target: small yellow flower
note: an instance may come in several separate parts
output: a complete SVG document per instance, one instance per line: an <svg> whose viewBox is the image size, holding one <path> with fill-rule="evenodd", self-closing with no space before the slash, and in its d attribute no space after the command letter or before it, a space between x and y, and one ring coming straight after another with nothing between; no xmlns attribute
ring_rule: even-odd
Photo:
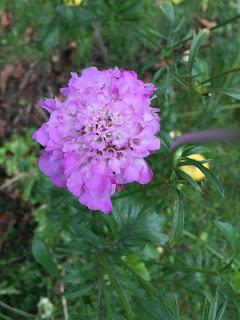
<svg viewBox="0 0 240 320"><path fill-rule="evenodd" d="M186 173L190 176L192 177L192 179L198 182L202 181L203 180L205 176L200 169L193 165L183 165L185 166L181 166L180 169L181 170ZM207 159L202 155L200 154L192 154L187 157L196 161L202 161ZM205 162L207 163L203 163L203 166L209 169L209 163Z"/></svg>
<svg viewBox="0 0 240 320"><path fill-rule="evenodd" d="M71 7L76 6L80 6L82 2L82 0L64 0L64 4L67 6L73 6Z"/></svg>

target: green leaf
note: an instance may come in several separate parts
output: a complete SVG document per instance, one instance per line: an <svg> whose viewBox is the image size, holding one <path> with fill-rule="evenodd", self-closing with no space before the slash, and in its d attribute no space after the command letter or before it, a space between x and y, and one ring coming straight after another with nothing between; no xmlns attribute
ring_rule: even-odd
<svg viewBox="0 0 240 320"><path fill-rule="evenodd" d="M83 285L81 288L81 285L78 285L80 288L76 290L66 292L64 295L67 297L65 298L71 299L75 299L85 295L91 291L94 287L94 284L86 284L88 285Z"/></svg>
<svg viewBox="0 0 240 320"><path fill-rule="evenodd" d="M200 81L200 83L204 81L209 78L209 74L208 65L206 61L198 58L197 61L197 63L193 64L192 74L191 74L194 80L199 83ZM205 86L200 86L201 88L201 90L208 90L208 88L205 84Z"/></svg>
<svg viewBox="0 0 240 320"><path fill-rule="evenodd" d="M177 242L181 236L184 229L184 216L183 201L179 193L180 192L177 192L176 207L176 209L173 220L173 225L172 229L171 240L170 240L172 244Z"/></svg>
<svg viewBox="0 0 240 320"><path fill-rule="evenodd" d="M181 166L190 164L195 166L203 172L203 173L209 181L212 187L223 197L224 197L224 190L220 182L216 176L200 162L189 158L185 158L183 159L187 162L179 162L180 167Z"/></svg>
<svg viewBox="0 0 240 320"><path fill-rule="evenodd" d="M173 140L171 136L166 132L163 129L160 134L161 143L161 147L165 147L168 151L169 150Z"/></svg>
<svg viewBox="0 0 240 320"><path fill-rule="evenodd" d="M205 41L209 33L210 32L206 29L202 29L204 30L200 30L194 37L192 41L189 53L189 62L188 67L190 75L192 72L195 59L201 46Z"/></svg>
<svg viewBox="0 0 240 320"><path fill-rule="evenodd" d="M217 316L217 320L222 320L223 319L223 315L224 315L227 304L227 302L226 300L220 309Z"/></svg>
<svg viewBox="0 0 240 320"><path fill-rule="evenodd" d="M212 89L214 92L222 94L229 96L238 100L240 100L240 89L236 88L225 88L223 89Z"/></svg>
<svg viewBox="0 0 240 320"><path fill-rule="evenodd" d="M113 224L111 226L112 230L116 235L118 232L118 237L120 242L126 245L133 246L145 245L147 240L148 241L156 245L161 245L165 244L168 240L168 236L162 232L162 228L164 220L163 216L156 213L154 207L142 201L137 201L129 197L126 199L115 199L113 209L111 216L113 220Z"/></svg>
<svg viewBox="0 0 240 320"><path fill-rule="evenodd" d="M130 303L127 296L124 291L117 277L111 268L109 263L103 255L98 255L97 258L97 260L100 266L102 267L103 271L107 273L112 284L118 295L118 296L123 308L130 319L134 316Z"/></svg>
<svg viewBox="0 0 240 320"><path fill-rule="evenodd" d="M50 50L58 44L60 40L60 33L59 26L55 26L51 28L53 29L51 30L47 33L46 37L43 42L44 49L48 51L49 50Z"/></svg>
<svg viewBox="0 0 240 320"><path fill-rule="evenodd" d="M157 300L149 300L141 298L142 299L137 298L135 299L139 307L139 312L141 315L141 320L174 320L176 319L170 310L168 309L167 304L164 300L162 296L161 299Z"/></svg>
<svg viewBox="0 0 240 320"><path fill-rule="evenodd" d="M217 291L212 301L209 312L208 319L209 320L216 320L217 313L218 307L218 293Z"/></svg>
<svg viewBox="0 0 240 320"><path fill-rule="evenodd" d="M216 220L214 221L217 226L223 234L224 236L227 240L231 246L233 253L235 254L237 253L238 245L237 232L235 228L229 223L220 221L218 220Z"/></svg>
<svg viewBox="0 0 240 320"><path fill-rule="evenodd" d="M184 147L182 154L186 157L186 156L194 154L205 154L210 152L210 150L206 147L200 146L194 147L196 146L186 146L188 147Z"/></svg>
<svg viewBox="0 0 240 320"><path fill-rule="evenodd" d="M207 316L208 307L207 306L207 302L206 298L203 306L203 308L201 318L201 320L206 320Z"/></svg>
<svg viewBox="0 0 240 320"><path fill-rule="evenodd" d="M175 295L175 300L174 311L174 315L173 319L176 320L180 320L179 307L178 302L176 297Z"/></svg>
<svg viewBox="0 0 240 320"><path fill-rule="evenodd" d="M125 258L124 256L124 260L126 264L127 265L132 269L134 269L136 273L138 273L144 280L149 281L151 280L150 274L144 263L137 255L133 253L129 253Z"/></svg>
<svg viewBox="0 0 240 320"><path fill-rule="evenodd" d="M109 291L108 291L106 286L104 282L103 284L103 291L104 305L106 312L106 320L110 320L114 319L113 316L113 314L111 304L111 300L110 296Z"/></svg>
<svg viewBox="0 0 240 320"><path fill-rule="evenodd" d="M44 243L40 240L35 238L32 243L32 252L34 257L44 268L58 277L59 276L59 272L56 265L48 251Z"/></svg>
<svg viewBox="0 0 240 320"><path fill-rule="evenodd" d="M161 68L159 68L155 73L153 77L153 80L151 80L155 83L160 77L165 70L165 68L163 67Z"/></svg>
<svg viewBox="0 0 240 320"><path fill-rule="evenodd" d="M196 190L200 192L202 191L199 185L191 176L179 169L177 169L177 173L181 176L182 176L183 179L187 180L192 187Z"/></svg>
<svg viewBox="0 0 240 320"><path fill-rule="evenodd" d="M231 274L231 285L234 291L238 294L240 294L240 271L238 270L237 270Z"/></svg>
<svg viewBox="0 0 240 320"><path fill-rule="evenodd" d="M231 103L233 104L228 104L220 106L217 110L218 111L232 110L240 108L240 103Z"/></svg>
<svg viewBox="0 0 240 320"><path fill-rule="evenodd" d="M165 16L169 21L172 25L174 24L175 16L174 8L172 4L170 4L172 3L168 1L166 2L162 5L160 7L162 11Z"/></svg>

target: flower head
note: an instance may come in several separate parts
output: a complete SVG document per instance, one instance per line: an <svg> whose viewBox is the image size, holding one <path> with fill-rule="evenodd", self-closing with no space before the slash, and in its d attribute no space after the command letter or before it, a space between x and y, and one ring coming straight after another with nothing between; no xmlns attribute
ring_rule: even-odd
<svg viewBox="0 0 240 320"><path fill-rule="evenodd" d="M108 214L112 208L111 198L117 187L121 188L124 184L136 181L142 184L148 183L152 177L152 171L144 159L154 151L160 148L160 141L155 135L160 129L159 116L155 113L159 110L150 107L151 97L156 88L151 84L144 84L133 71L121 71L117 68L101 71L94 67L84 69L80 78L76 73L72 73L67 87L60 90L65 99L45 99L38 104L50 112L49 121L43 124L33 135L33 139L44 147L44 151L39 160L39 167L51 180L58 187L67 187L70 192L79 198L79 202L94 210L100 210Z"/></svg>

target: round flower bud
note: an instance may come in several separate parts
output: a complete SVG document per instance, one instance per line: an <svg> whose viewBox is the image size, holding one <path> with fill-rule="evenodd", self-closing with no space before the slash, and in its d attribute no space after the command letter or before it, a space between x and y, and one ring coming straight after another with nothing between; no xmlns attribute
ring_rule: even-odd
<svg viewBox="0 0 240 320"><path fill-rule="evenodd" d="M198 182L202 181L205 177L205 176L200 169L199 169L194 165L183 165L185 166L180 166L179 169L186 173L190 176L192 177L192 179ZM188 158L198 161L203 161L207 159L201 154L191 154L193 155L189 155ZM204 163L203 162L203 166L209 169L209 167L210 167L208 162Z"/></svg>

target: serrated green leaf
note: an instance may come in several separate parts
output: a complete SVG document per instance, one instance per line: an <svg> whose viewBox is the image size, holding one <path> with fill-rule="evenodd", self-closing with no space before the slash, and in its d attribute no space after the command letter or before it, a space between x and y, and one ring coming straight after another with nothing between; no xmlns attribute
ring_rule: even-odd
<svg viewBox="0 0 240 320"><path fill-rule="evenodd" d="M161 245L165 244L168 240L168 236L162 232L162 228L164 220L163 216L156 213L154 207L150 206L146 203L142 201L135 201L129 197L126 199L115 199L113 210L111 216L113 219L113 223L110 227L114 229L113 232L119 234L119 239L124 242L124 244L132 246L145 245L147 240L156 245Z"/></svg>
<svg viewBox="0 0 240 320"><path fill-rule="evenodd" d="M34 238L32 242L32 252L34 257L44 268L58 277L59 276L59 272L57 266L53 260L45 245L41 240Z"/></svg>
<svg viewBox="0 0 240 320"><path fill-rule="evenodd" d="M192 71L195 59L201 46L205 41L209 33L209 31L205 29L201 30L194 36L191 45L189 52L189 61L188 65L189 73L192 74Z"/></svg>

